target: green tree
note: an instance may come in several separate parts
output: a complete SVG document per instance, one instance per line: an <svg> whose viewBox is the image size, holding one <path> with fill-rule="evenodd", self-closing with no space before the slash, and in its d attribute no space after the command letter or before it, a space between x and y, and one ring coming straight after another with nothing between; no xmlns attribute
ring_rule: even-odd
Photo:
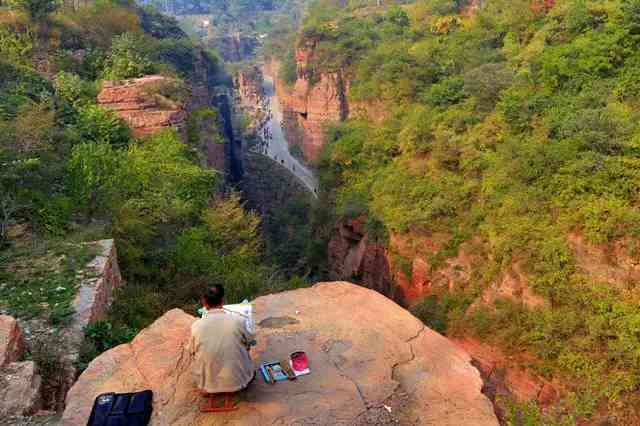
<svg viewBox="0 0 640 426"><path fill-rule="evenodd" d="M67 167L67 190L78 207L84 214L85 219L88 223L95 217L96 213L106 211L116 189L116 171L121 164L121 158L118 152L109 144L104 142L90 142L79 144L73 148Z"/></svg>
<svg viewBox="0 0 640 426"><path fill-rule="evenodd" d="M27 31L22 32L8 26L0 26L0 57L5 61L13 65L28 66L31 64L31 54L33 47L33 35Z"/></svg>
<svg viewBox="0 0 640 426"><path fill-rule="evenodd" d="M53 81L56 94L60 99L68 105L74 108L79 108L90 102L95 96L95 91L92 84L83 80L78 75L68 72L62 71L57 73Z"/></svg>
<svg viewBox="0 0 640 426"><path fill-rule="evenodd" d="M121 260L131 275L144 280L163 275L157 271L166 269L166 250L180 230L196 222L200 213L208 204L213 194L217 178L216 172L204 169L194 163L189 147L183 143L175 132L167 130L159 133L147 140L130 145L123 155L121 166L116 172L117 190L115 197L118 201L111 206L114 217L113 231L120 243Z"/></svg>
<svg viewBox="0 0 640 426"><path fill-rule="evenodd" d="M149 52L147 51L145 37L138 33L124 33L124 34L113 37L111 51L106 61L104 72L104 78L111 80L119 80L123 79L141 77L147 74L153 73L156 69L153 62L149 58Z"/></svg>
<svg viewBox="0 0 640 426"><path fill-rule="evenodd" d="M255 297L268 281L268 269L263 266L261 255L261 240L259 236L259 219L255 214L244 211L238 195L231 195L230 197L216 201L212 207L204 211L201 217L202 224L185 230L178 238L174 258L174 264L181 281L191 283L191 293L186 296L196 301L208 282L224 282L229 302L238 302L245 298Z"/></svg>
<svg viewBox="0 0 640 426"><path fill-rule="evenodd" d="M113 112L106 108L95 104L90 104L80 108L76 118L77 122L76 127L83 138L89 141L102 142L108 143L114 147L124 147L128 145L132 138L131 130L126 123ZM75 96L70 93L66 93L65 96Z"/></svg>
<svg viewBox="0 0 640 426"><path fill-rule="evenodd" d="M34 22L41 22L46 20L52 12L53 13L58 7L59 2L56 0L9 0L8 4L13 9L22 11L28 15Z"/></svg>

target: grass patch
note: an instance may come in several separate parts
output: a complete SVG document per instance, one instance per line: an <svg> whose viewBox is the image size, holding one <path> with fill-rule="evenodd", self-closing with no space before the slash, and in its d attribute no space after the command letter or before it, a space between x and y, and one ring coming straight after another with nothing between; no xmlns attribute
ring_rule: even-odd
<svg viewBox="0 0 640 426"><path fill-rule="evenodd" d="M90 245L72 245L60 243L41 243L37 245L24 246L12 248L0 253L0 306L11 315L25 319L40 317L45 318L53 325L65 324L73 313L72 303L79 284L77 275L97 255L98 249Z"/></svg>

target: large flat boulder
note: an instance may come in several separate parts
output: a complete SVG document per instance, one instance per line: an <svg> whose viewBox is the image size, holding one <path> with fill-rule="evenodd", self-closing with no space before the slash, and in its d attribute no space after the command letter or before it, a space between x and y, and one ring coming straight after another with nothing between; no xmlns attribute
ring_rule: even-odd
<svg viewBox="0 0 640 426"><path fill-rule="evenodd" d="M348 283L322 283L310 288L261 297L254 301L258 344L251 353L256 362L279 360L296 350L305 350L309 356L312 374L294 381L268 385L260 377L244 392L239 395L239 410L228 414L200 414L199 407L204 401L195 388L190 373L189 358L184 350L194 318L180 310L171 310L138 335L131 344L122 345L104 353L92 362L68 394L62 425L86 424L95 396L104 392L125 392L151 388L154 392L153 425L197 426L230 424L239 425L351 425L382 424L498 426L491 402L481 392L482 383L479 373L470 363L470 357L444 337L429 329L405 310L376 292Z"/></svg>
<svg viewBox="0 0 640 426"><path fill-rule="evenodd" d="M151 135L163 129L174 128L180 131L184 130L186 123L186 113L182 105L177 104L164 98L164 102L159 102L159 98L148 92L150 87L171 83L172 79L159 75L151 75L146 77L125 80L103 81L101 90L97 97L98 104L110 109L127 123L136 137Z"/></svg>

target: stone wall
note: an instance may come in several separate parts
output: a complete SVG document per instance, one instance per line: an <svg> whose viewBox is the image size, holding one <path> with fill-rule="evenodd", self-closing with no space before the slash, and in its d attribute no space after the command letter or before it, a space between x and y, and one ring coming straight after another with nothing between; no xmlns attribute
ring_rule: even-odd
<svg viewBox="0 0 640 426"><path fill-rule="evenodd" d="M109 239L90 243L98 249L98 254L87 266L82 273L83 278L80 285L72 306L75 312L72 318L70 325L66 331L74 343L82 341L77 336L83 336L83 329L88 325L105 318L108 310L113 300L115 289L121 285L122 279L119 268L115 243L113 239Z"/></svg>
<svg viewBox="0 0 640 426"><path fill-rule="evenodd" d="M105 318L108 310L113 301L115 289L123 283L119 268L115 243L113 239L108 239L94 242L89 244L97 248L98 252L96 256L80 274L81 281L75 298L72 305L75 312L68 327L63 332L64 343L66 347L64 360L65 368L64 380L59 393L59 407L63 402L66 394L73 384L77 375L77 363L79 359L79 351L84 339L84 330L87 326Z"/></svg>
<svg viewBox="0 0 640 426"><path fill-rule="evenodd" d="M114 239L84 243L96 255L90 262L76 273L75 284L76 292L71 304L73 311L68 321L54 324L42 316L15 319L5 315L0 315L0 376L0 425L23 425L25 421L21 416L30 415L39 408L50 410L62 410L66 393L76 380L80 349L84 341L85 327L105 317L114 297L114 291L122 282ZM2 423L2 414L8 412L16 419ZM24 361L25 353L31 353L33 359ZM66 255L55 255L63 260Z"/></svg>

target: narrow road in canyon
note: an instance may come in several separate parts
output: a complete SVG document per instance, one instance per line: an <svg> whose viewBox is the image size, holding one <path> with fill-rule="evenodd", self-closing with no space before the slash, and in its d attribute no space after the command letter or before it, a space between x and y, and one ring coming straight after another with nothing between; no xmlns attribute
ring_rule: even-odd
<svg viewBox="0 0 640 426"><path fill-rule="evenodd" d="M303 182L315 197L317 197L318 183L311 169L304 164L290 153L288 144L286 140L282 126L283 116L278 97L275 88L274 81L274 77L263 68L263 79L262 86L264 95L270 114L264 127L270 137L265 142L263 153L286 168Z"/></svg>

